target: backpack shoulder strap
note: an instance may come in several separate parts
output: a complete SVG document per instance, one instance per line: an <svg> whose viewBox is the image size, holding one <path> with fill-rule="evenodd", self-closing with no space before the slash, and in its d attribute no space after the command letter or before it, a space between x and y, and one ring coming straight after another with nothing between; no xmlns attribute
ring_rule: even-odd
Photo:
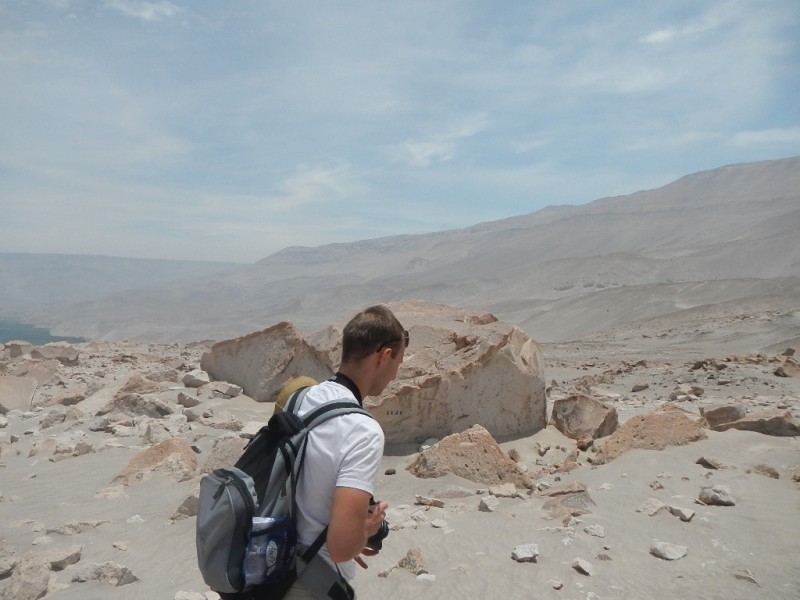
<svg viewBox="0 0 800 600"><path fill-rule="evenodd" d="M295 414L296 412L310 388L310 385L305 387L300 388L291 394L285 405L284 411L290 413Z"/></svg>
<svg viewBox="0 0 800 600"><path fill-rule="evenodd" d="M373 415L364 409L346 400L334 400L325 403L310 411L302 417L303 424L309 429L336 416L353 413L362 414L374 419ZM297 390L291 394L285 405L284 412L296 414L306 395L311 387L305 387Z"/></svg>
<svg viewBox="0 0 800 600"><path fill-rule="evenodd" d="M374 419L373 415L364 409L348 401L330 401L310 411L302 417L303 422L306 427L310 429L332 418L346 414L361 414Z"/></svg>

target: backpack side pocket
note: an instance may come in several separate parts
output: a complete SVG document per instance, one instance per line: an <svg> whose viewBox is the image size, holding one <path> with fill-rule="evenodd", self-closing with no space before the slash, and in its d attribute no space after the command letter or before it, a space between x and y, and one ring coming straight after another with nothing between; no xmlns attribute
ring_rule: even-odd
<svg viewBox="0 0 800 600"><path fill-rule="evenodd" d="M196 531L198 565L204 580L216 592L232 593L241 591L245 586L243 567L246 549L256 505L255 487L252 478L238 468L217 469L201 479Z"/></svg>

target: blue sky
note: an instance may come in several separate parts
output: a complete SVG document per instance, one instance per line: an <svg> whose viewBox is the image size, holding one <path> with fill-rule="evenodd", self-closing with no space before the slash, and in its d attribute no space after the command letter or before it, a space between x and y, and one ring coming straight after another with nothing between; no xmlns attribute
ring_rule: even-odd
<svg viewBox="0 0 800 600"><path fill-rule="evenodd" d="M581 204L602 197L658 187L686 174L733 163L800 156L800 1L767 0L623 2L618 0L488 1L401 1L0 0L0 250L253 262L283 248L452 229L530 212L555 204Z"/></svg>

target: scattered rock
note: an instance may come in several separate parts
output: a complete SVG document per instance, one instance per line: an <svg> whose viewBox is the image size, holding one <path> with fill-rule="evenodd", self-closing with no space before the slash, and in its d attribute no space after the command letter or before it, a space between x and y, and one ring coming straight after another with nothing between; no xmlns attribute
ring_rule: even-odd
<svg viewBox="0 0 800 600"><path fill-rule="evenodd" d="M766 464L759 464L747 469L747 473L754 473L766 476L770 478L777 479L781 478L777 470L771 466Z"/></svg>
<svg viewBox="0 0 800 600"><path fill-rule="evenodd" d="M63 570L69 566L76 563L81 559L82 551L82 546L78 545L74 545L66 548L53 548L38 555L47 561L53 571L59 571Z"/></svg>
<svg viewBox="0 0 800 600"><path fill-rule="evenodd" d="M726 486L717 484L711 487L702 487L697 499L699 503L706 505L727 506L734 506L735 502L730 495L730 489Z"/></svg>
<svg viewBox="0 0 800 600"><path fill-rule="evenodd" d="M199 369L194 369L182 377L182 384L189 388L197 388L210 383L210 379L209 375L206 371Z"/></svg>
<svg viewBox="0 0 800 600"><path fill-rule="evenodd" d="M496 511L499 507L499 500L496 496L488 495L480 500L478 509L483 512L492 512Z"/></svg>
<svg viewBox="0 0 800 600"><path fill-rule="evenodd" d="M700 406L700 414L704 421L704 426L711 429L715 429L724 424L736 421L745 417L747 413L747 409L745 405L737 403L735 404L719 404L708 406Z"/></svg>
<svg viewBox="0 0 800 600"><path fill-rule="evenodd" d="M32 552L25 555L13 571L7 584L0 589L0 600L39 600L47 594L51 572L49 562L45 559Z"/></svg>
<svg viewBox="0 0 800 600"><path fill-rule="evenodd" d="M211 390L213 395L217 397L228 398L232 398L242 394L243 388L238 385L223 381L215 381L210 383L209 387Z"/></svg>
<svg viewBox="0 0 800 600"><path fill-rule="evenodd" d="M654 498L650 498L643 504L638 508L637 507L637 512L641 512L646 514L649 516L654 516L662 510L667 508L666 504L659 500Z"/></svg>
<svg viewBox="0 0 800 600"><path fill-rule="evenodd" d="M446 437L437 444L418 454L414 461L406 469L417 477L426 478L440 477L450 473L477 483L493 484L512 483L517 487L532 488L532 483L528 475L520 471L517 465L503 453L498 444L484 427L476 425L466 431Z"/></svg>
<svg viewBox="0 0 800 600"><path fill-rule="evenodd" d="M193 493L186 497L173 514L171 518L172 521L176 521L197 516L197 514L199 503L199 484L193 492Z"/></svg>
<svg viewBox="0 0 800 600"><path fill-rule="evenodd" d="M407 553L396 565L385 571L378 573L379 577L386 577L393 571L397 569L403 569L408 571L417 576L429 573L428 568L423 558L422 550L419 548L412 548Z"/></svg>
<svg viewBox="0 0 800 600"><path fill-rule="evenodd" d="M632 416L616 431L609 436L595 441L594 446L596 453L591 459L592 464L604 464L631 449L639 449L662 450L668 446L679 446L703 439L707 437L701 427L689 417L678 411L661 411L649 414Z"/></svg>
<svg viewBox="0 0 800 600"><path fill-rule="evenodd" d="M90 521L71 521L59 527L45 530L48 534L53 533L63 535L77 535L111 522L107 520L92 520Z"/></svg>
<svg viewBox="0 0 800 600"><path fill-rule="evenodd" d="M580 558L576 558L573 562L571 566L575 570L579 573L587 576L591 576L593 572L593 568L591 564L587 561Z"/></svg>
<svg viewBox="0 0 800 600"><path fill-rule="evenodd" d="M585 527L583 531L590 535L601 538L605 538L605 531L603 526L598 524L592 524Z"/></svg>
<svg viewBox="0 0 800 600"><path fill-rule="evenodd" d="M702 456L695 462L698 464L706 468L716 470L724 469L725 467L720 460L715 457L709 456Z"/></svg>
<svg viewBox="0 0 800 600"><path fill-rule="evenodd" d="M130 584L140 580L128 567L111 562L106 562L104 563L91 563L73 575L72 582L84 582L94 580L100 581L111 585L117 587Z"/></svg>
<svg viewBox="0 0 800 600"><path fill-rule="evenodd" d="M185 392L179 392L177 398L178 404L186 408L191 408L199 405L201 402L197 397L192 395Z"/></svg>
<svg viewBox="0 0 800 600"><path fill-rule="evenodd" d="M72 345L66 342L52 342L36 348L30 351L30 356L35 359L50 360L57 360L62 364L68 366L78 366L80 351Z"/></svg>
<svg viewBox="0 0 800 600"><path fill-rule="evenodd" d="M0 414L4 414L12 410L17 409L23 411L30 410L33 397L38 385L37 380L31 377L24 377L8 376L2 375L0 378Z"/></svg>
<svg viewBox="0 0 800 600"><path fill-rule="evenodd" d="M753 431L764 434L778 436L800 436L800 419L794 417L790 411L783 411L776 409L762 411L749 415L736 421L722 424L713 428L715 431L724 431L730 429L734 429L746 431Z"/></svg>
<svg viewBox="0 0 800 600"><path fill-rule="evenodd" d="M166 473L178 481L185 481L192 478L197 470L197 461L194 453L185 439L179 438L174 438L147 449L134 456L120 474L115 477L113 482L121 482L128 485L151 478L153 472L158 471Z"/></svg>
<svg viewBox="0 0 800 600"><path fill-rule="evenodd" d="M695 511L685 508L674 506L669 506L668 509L672 515L678 517L681 521L686 522L690 522L695 515Z"/></svg>
<svg viewBox="0 0 800 600"><path fill-rule="evenodd" d="M529 543L516 546L512 551L511 557L514 561L522 563L529 562L537 562L539 554L539 549L537 544L533 543Z"/></svg>
<svg viewBox="0 0 800 600"><path fill-rule="evenodd" d="M17 554L13 547L7 542L4 539L0 538L0 581L8 578L18 563L18 559Z"/></svg>
<svg viewBox="0 0 800 600"><path fill-rule="evenodd" d="M55 462L69 458L80 456L94 452L94 449L85 432L77 431L63 435L57 439L50 461Z"/></svg>
<svg viewBox="0 0 800 600"><path fill-rule="evenodd" d="M543 504L542 509L549 512L553 518L560 519L566 523L573 517L588 513L595 505L584 484L577 482L567 484L555 485L538 493L539 496L547 498Z"/></svg>
<svg viewBox="0 0 800 600"><path fill-rule="evenodd" d="M608 436L618 428L618 418L616 409L586 395L578 394L554 401L551 422L558 430L568 437L576 439L583 434L588 434L594 439Z"/></svg>
<svg viewBox="0 0 800 600"><path fill-rule="evenodd" d="M415 495L415 504L419 505L430 506L434 507L443 508L445 505L444 501L436 498L431 498L419 495Z"/></svg>
<svg viewBox="0 0 800 600"><path fill-rule="evenodd" d="M686 556L689 550L686 547L657 540L653 540L650 547L650 552L653 556L670 561L677 560Z"/></svg>

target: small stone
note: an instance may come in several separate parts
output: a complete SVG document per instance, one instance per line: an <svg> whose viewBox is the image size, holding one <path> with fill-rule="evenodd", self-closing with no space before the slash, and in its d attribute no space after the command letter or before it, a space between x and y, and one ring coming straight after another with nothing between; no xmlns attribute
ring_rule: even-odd
<svg viewBox="0 0 800 600"><path fill-rule="evenodd" d="M584 532L595 537L604 538L605 534L604 527L598 524L592 524L584 528Z"/></svg>
<svg viewBox="0 0 800 600"><path fill-rule="evenodd" d="M576 558L571 565L573 569L582 574L587 576L591 576L593 571L592 565L587 561L580 558Z"/></svg>
<svg viewBox="0 0 800 600"><path fill-rule="evenodd" d="M516 546L511 553L511 558L517 562L523 563L524 562L537 562L539 552L538 545L532 543L530 544L524 544Z"/></svg>
<svg viewBox="0 0 800 600"><path fill-rule="evenodd" d="M438 519L431 521L431 527L442 529L447 528L447 521L446 521L442 519Z"/></svg>
<svg viewBox="0 0 800 600"><path fill-rule="evenodd" d="M440 440L438 438L432 437L427 439L423 442L419 448L419 452L422 452L432 447L437 444Z"/></svg>
<svg viewBox="0 0 800 600"><path fill-rule="evenodd" d="M126 567L112 562L106 562L101 564L93 563L88 565L73 575L72 582L84 582L92 580L97 580L111 585L117 587L130 584L140 580L138 577Z"/></svg>
<svg viewBox="0 0 800 600"><path fill-rule="evenodd" d="M561 590L564 586L563 582L556 580L550 580L549 583L553 589L557 590Z"/></svg>
<svg viewBox="0 0 800 600"><path fill-rule="evenodd" d="M419 505L435 507L439 508L443 508L445 505L444 501L436 498L431 498L419 495L415 495L415 504Z"/></svg>
<svg viewBox="0 0 800 600"><path fill-rule="evenodd" d="M396 469L394 468L388 468L390 469L386 469L384 474L388 476L395 475L396 473Z"/></svg>
<svg viewBox="0 0 800 600"><path fill-rule="evenodd" d="M650 551L652 555L665 560L677 560L686 556L688 551L686 547L659 541L660 540L653 540L651 544Z"/></svg>
<svg viewBox="0 0 800 600"><path fill-rule="evenodd" d="M494 496L499 497L511 498L515 498L519 496L516 486L512 482L504 484L493 486L489 488L489 493Z"/></svg>
<svg viewBox="0 0 800 600"><path fill-rule="evenodd" d="M640 392L648 389L649 388L649 384L645 383L646 384L636 384L633 386L631 391L634 393Z"/></svg>
<svg viewBox="0 0 800 600"><path fill-rule="evenodd" d="M688 509L680 507L674 506L669 506L668 508L671 514L679 518L684 522L690 522L695 515L695 511Z"/></svg>
<svg viewBox="0 0 800 600"><path fill-rule="evenodd" d="M177 398L178 404L186 408L190 408L198 406L201 402L197 397L192 395L185 392L179 392Z"/></svg>
<svg viewBox="0 0 800 600"><path fill-rule="evenodd" d="M702 504L708 505L725 506L735 506L735 501L730 495L730 490L726 486L720 485L716 485L711 487L702 487L697 500Z"/></svg>
<svg viewBox="0 0 800 600"><path fill-rule="evenodd" d="M481 499L478 509L483 512L493 512L499 508L499 501L497 497L492 495L486 497Z"/></svg>
<svg viewBox="0 0 800 600"><path fill-rule="evenodd" d="M775 479L779 479L780 477L778 471L769 465L763 464L758 464L747 470L748 474L750 472L766 476Z"/></svg>
<svg viewBox="0 0 800 600"><path fill-rule="evenodd" d="M641 506L637 510L637 512L643 512L649 516L653 516L663 509L664 509L668 506L659 500L654 498L650 498Z"/></svg>
<svg viewBox="0 0 800 600"><path fill-rule="evenodd" d="M709 456L701 456L695 463L707 468L717 470L725 468L719 459Z"/></svg>

